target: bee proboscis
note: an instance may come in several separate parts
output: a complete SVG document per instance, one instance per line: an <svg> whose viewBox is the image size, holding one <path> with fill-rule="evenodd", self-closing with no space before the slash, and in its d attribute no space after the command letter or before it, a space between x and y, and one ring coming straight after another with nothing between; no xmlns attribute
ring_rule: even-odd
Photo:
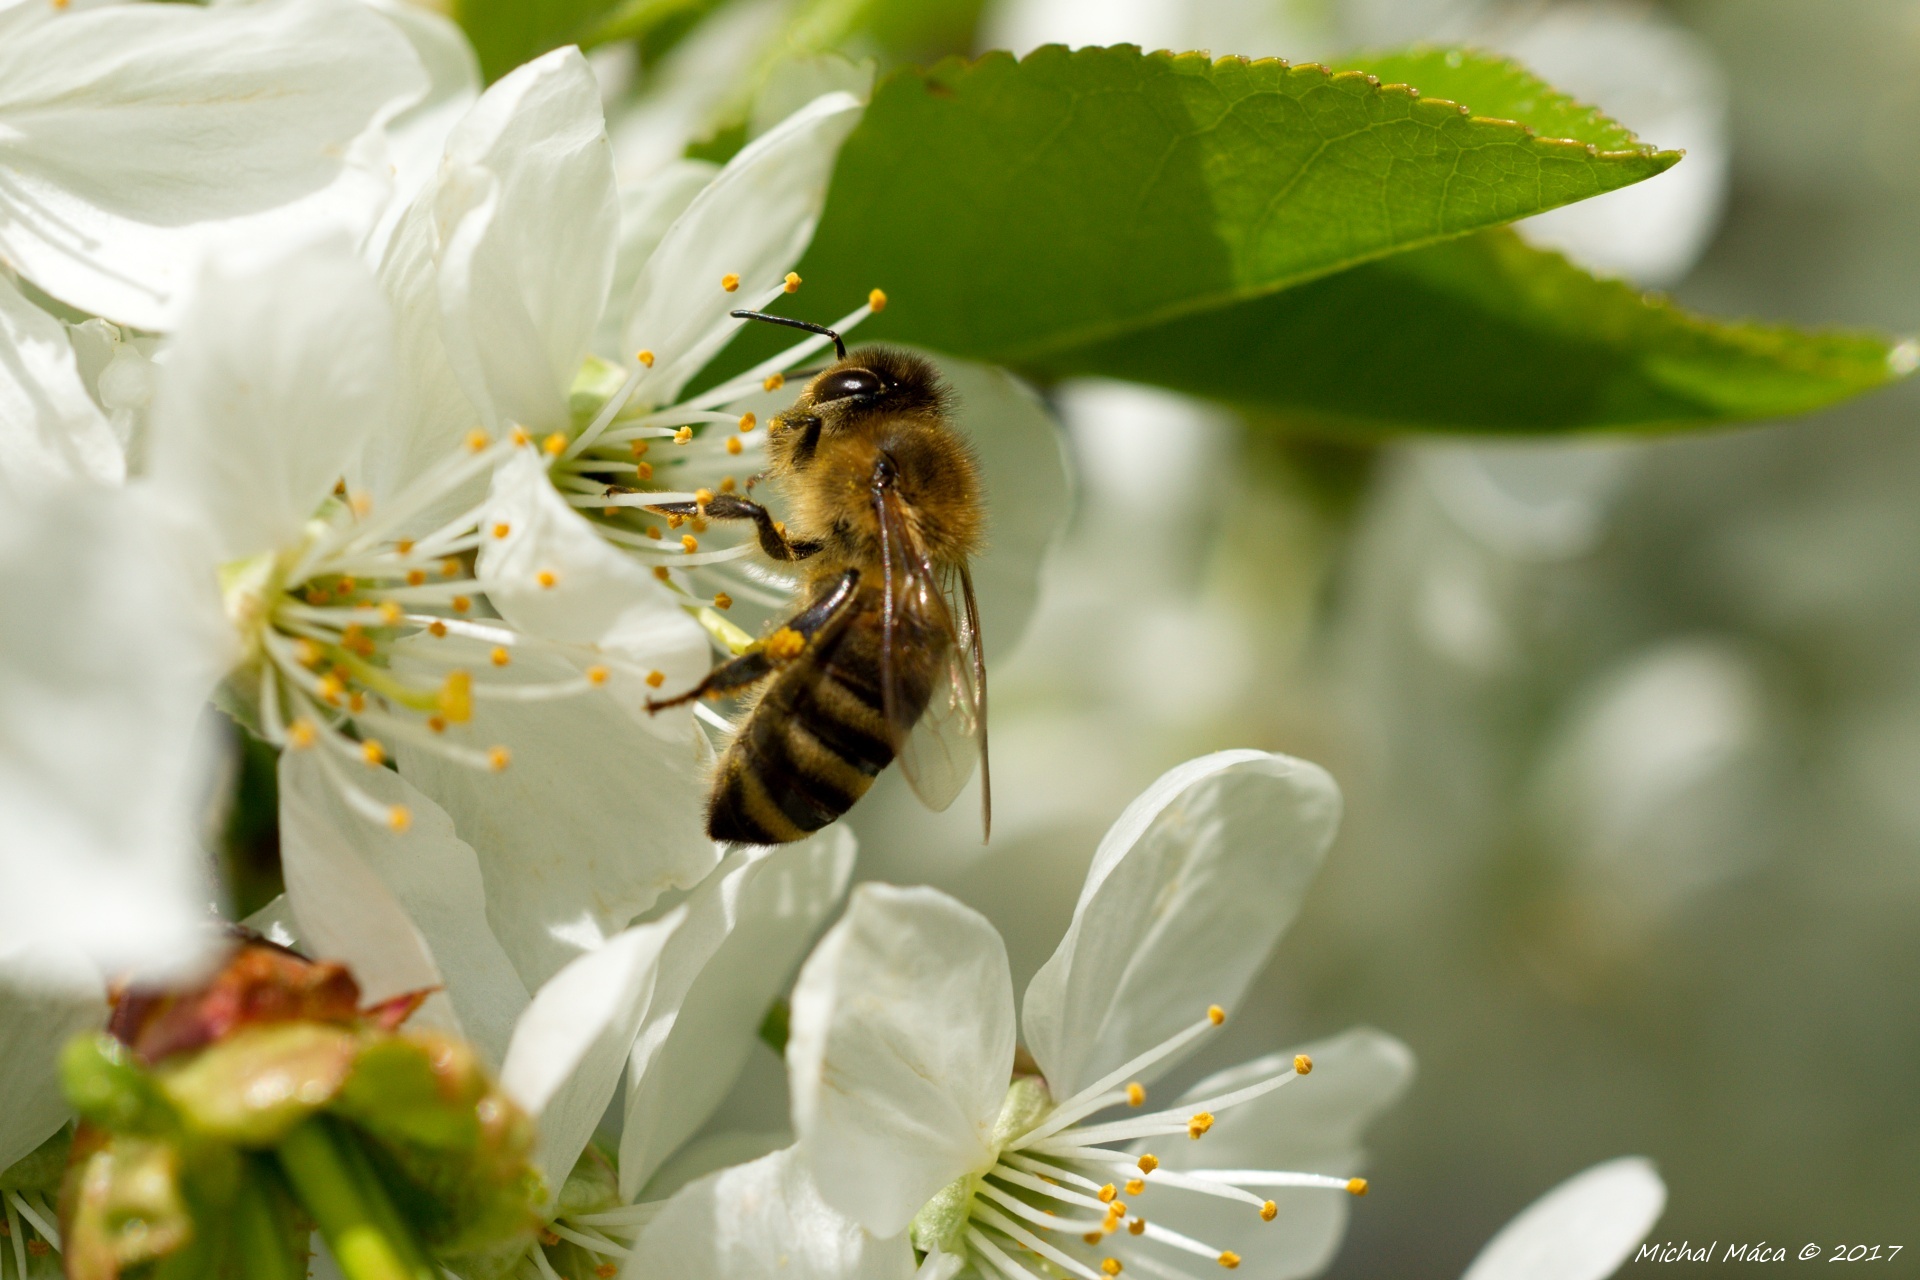
<svg viewBox="0 0 1920 1280"><path fill-rule="evenodd" d="M652 711L700 698L743 696L752 699L717 767L708 805L707 830L714 839L767 845L798 840L842 816L895 760L920 799L937 811L949 806L980 761L983 835L990 830L991 796L987 765L986 684L978 611L968 560L980 547L984 517L977 462L951 421L951 396L932 363L909 352L875 345L848 353L840 335L822 327L756 312L733 312L734 316L805 328L832 338L838 359L811 379L792 407L769 420L767 477L787 500L784 524L756 501L731 493L650 507L663 514L754 521L761 551L801 574L800 606L763 639L716 668L686 694L647 704Z"/></svg>

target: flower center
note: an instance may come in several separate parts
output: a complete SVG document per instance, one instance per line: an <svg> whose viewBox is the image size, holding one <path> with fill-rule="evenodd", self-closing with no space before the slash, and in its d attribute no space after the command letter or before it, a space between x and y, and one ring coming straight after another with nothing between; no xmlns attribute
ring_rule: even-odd
<svg viewBox="0 0 1920 1280"><path fill-rule="evenodd" d="M1109 1146L1181 1134L1196 1142L1214 1127L1216 1114L1244 1105L1309 1073L1313 1063L1303 1055L1251 1084L1180 1107L1099 1123L1081 1123L1112 1106L1144 1107L1147 1091L1134 1077L1224 1022L1224 1012L1214 1005L1202 1019L1056 1106L1037 1076L1014 1080L995 1128L996 1162L985 1173L968 1175L943 1189L913 1221L913 1244L924 1253L973 1258L981 1270L1012 1280L1074 1276L1086 1280L1106 1280L1132 1265L1154 1277L1179 1277L1164 1255L1186 1253L1235 1269L1242 1259L1234 1250L1209 1244L1148 1219L1136 1201L1160 1187L1244 1203L1264 1222L1276 1219L1279 1205L1249 1188L1324 1188L1365 1194L1365 1179L1269 1170L1166 1169L1152 1153Z"/></svg>

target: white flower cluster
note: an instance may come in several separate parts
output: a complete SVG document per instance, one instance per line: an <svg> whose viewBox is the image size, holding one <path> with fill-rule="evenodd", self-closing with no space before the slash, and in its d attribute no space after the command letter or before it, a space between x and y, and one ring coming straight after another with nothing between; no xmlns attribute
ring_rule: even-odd
<svg viewBox="0 0 1920 1280"><path fill-rule="evenodd" d="M1005 945L988 921L940 892L851 883L856 851L844 829L779 849L717 847L699 826L708 739L693 714L647 715L649 694L683 689L752 636L728 612L779 609L789 589L738 535L650 515L647 504L732 488L755 469L770 395L825 339L688 394L749 309L793 291L838 149L864 110L857 95L831 91L770 126L723 167L683 164L624 186L617 180L598 83L577 49L546 54L483 91L460 32L425 10L357 0L273 0L211 7L0 0L0 812L0 1171L66 1123L53 1063L63 1040L102 1022L105 972L192 973L213 938L201 830L213 783L207 700L276 748L285 897L251 922L270 936L349 963L370 1000L433 988L417 1019L467 1038L537 1122L551 1218L540 1242L489 1275L676 1277L1174 1277L1217 1265L1275 1278L1310 1274L1332 1257L1358 1177L1360 1129L1409 1083L1411 1055L1390 1037L1364 1030L1213 1074L1162 1105L1158 1081L1215 1034L1288 925L1338 823L1338 791L1317 767L1256 751L1215 754L1174 770L1134 802L1100 845L1069 929L1016 1010ZM1664 1193L1643 1164L1597 1170L1525 1216L1475 1265L1474 1278L1606 1274L1650 1225ZM785 1046L788 1130L745 1131L728 1101L796 967ZM59 1243L46 1200L3 1188L12 1275ZM1053 448L1045 414L997 374L972 370L970 406ZM885 304L875 290L838 327Z"/></svg>

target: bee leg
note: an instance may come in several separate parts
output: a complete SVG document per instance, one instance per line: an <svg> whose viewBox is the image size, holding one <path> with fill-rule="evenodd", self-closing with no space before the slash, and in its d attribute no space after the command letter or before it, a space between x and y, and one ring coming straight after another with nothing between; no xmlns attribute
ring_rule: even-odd
<svg viewBox="0 0 1920 1280"><path fill-rule="evenodd" d="M710 671L696 686L682 694L664 700L647 699L646 708L650 714L698 699L724 697L744 690L761 681L798 656L827 627L841 617L854 598L860 575L858 569L848 569L833 585L761 643Z"/></svg>
<svg viewBox="0 0 1920 1280"><path fill-rule="evenodd" d="M704 505L688 501L663 503L647 506L647 510L663 515L688 517L701 516L711 520L750 520L755 523L761 549L773 559L787 561L805 559L820 550L820 543L790 541L765 507L749 499L737 495L724 493L716 495Z"/></svg>

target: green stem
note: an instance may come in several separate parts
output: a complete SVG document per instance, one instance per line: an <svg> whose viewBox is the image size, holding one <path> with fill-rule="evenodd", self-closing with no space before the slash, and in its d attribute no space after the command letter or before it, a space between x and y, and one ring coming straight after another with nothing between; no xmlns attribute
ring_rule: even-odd
<svg viewBox="0 0 1920 1280"><path fill-rule="evenodd" d="M434 1271L376 1178L362 1177L353 1157L342 1147L347 1139L332 1130L324 1119L316 1116L295 1127L282 1140L275 1152L302 1204L315 1219L345 1280L437 1280Z"/></svg>
<svg viewBox="0 0 1920 1280"><path fill-rule="evenodd" d="M235 1238L239 1253L240 1273L244 1280L305 1280L304 1243L289 1239L288 1224L279 1202L284 1194L276 1185L279 1176L266 1161L250 1158L243 1173L234 1209Z"/></svg>

